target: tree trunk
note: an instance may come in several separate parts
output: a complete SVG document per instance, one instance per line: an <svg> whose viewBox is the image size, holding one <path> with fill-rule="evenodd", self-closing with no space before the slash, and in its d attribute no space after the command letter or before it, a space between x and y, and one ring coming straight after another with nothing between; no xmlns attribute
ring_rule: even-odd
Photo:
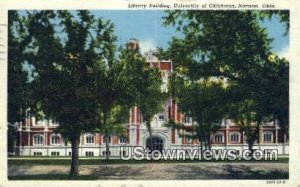
<svg viewBox="0 0 300 187"><path fill-rule="evenodd" d="M247 142L248 144L248 149L252 152L250 153L252 157L254 150L253 149L254 141L251 140Z"/></svg>
<svg viewBox="0 0 300 187"><path fill-rule="evenodd" d="M204 128L201 128L200 130L200 134L201 148L201 159L203 159L204 152L205 148L204 149L205 145L205 135Z"/></svg>
<svg viewBox="0 0 300 187"><path fill-rule="evenodd" d="M109 138L110 138L108 133L106 131L105 135L106 145L106 160L109 160L109 154L110 150L109 143Z"/></svg>
<svg viewBox="0 0 300 187"><path fill-rule="evenodd" d="M212 147L211 142L211 132L209 132L208 135L208 148L210 151Z"/></svg>
<svg viewBox="0 0 300 187"><path fill-rule="evenodd" d="M109 156L110 158L109 153L110 149L109 144L109 139L110 137L108 127L107 121L108 119L108 112L104 112L104 126L105 128L104 132L106 144L106 160L109 160Z"/></svg>
<svg viewBox="0 0 300 187"><path fill-rule="evenodd" d="M205 135L205 149L210 150L211 150L210 137L210 132L206 132Z"/></svg>
<svg viewBox="0 0 300 187"><path fill-rule="evenodd" d="M202 156L204 155L204 151L205 149L204 148L205 144L203 136L200 137L201 145L201 151L200 156L201 154L201 161L204 157Z"/></svg>
<svg viewBox="0 0 300 187"><path fill-rule="evenodd" d="M72 156L71 167L70 174L72 177L80 175L79 174L79 169L78 171L79 163L78 155L79 145L79 139L80 135L74 135L74 138L73 136L71 140L72 152Z"/></svg>
<svg viewBox="0 0 300 187"><path fill-rule="evenodd" d="M152 142L153 144L152 139L152 133L151 124L147 119L146 123L147 129L149 133L150 146L150 150L152 153L152 147L153 149Z"/></svg>

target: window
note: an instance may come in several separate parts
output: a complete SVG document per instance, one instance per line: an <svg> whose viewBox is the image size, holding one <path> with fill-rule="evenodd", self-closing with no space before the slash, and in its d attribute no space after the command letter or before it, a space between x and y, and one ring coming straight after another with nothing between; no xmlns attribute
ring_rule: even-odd
<svg viewBox="0 0 300 187"><path fill-rule="evenodd" d="M230 139L232 143L238 143L240 138L240 136L238 132L233 132L232 134L231 132Z"/></svg>
<svg viewBox="0 0 300 187"><path fill-rule="evenodd" d="M215 142L218 143L223 143L223 134L219 133L215 135Z"/></svg>
<svg viewBox="0 0 300 187"><path fill-rule="evenodd" d="M43 143L43 139L44 139L43 135L37 134L39 135L34 135L34 145L42 145Z"/></svg>
<svg viewBox="0 0 300 187"><path fill-rule="evenodd" d="M34 152L34 156L42 156L42 152Z"/></svg>
<svg viewBox="0 0 300 187"><path fill-rule="evenodd" d="M52 144L56 145L60 143L60 136L58 135L52 135L51 140L51 144Z"/></svg>
<svg viewBox="0 0 300 187"><path fill-rule="evenodd" d="M90 151L86 151L85 154L86 157L93 157L94 156L94 152Z"/></svg>
<svg viewBox="0 0 300 187"><path fill-rule="evenodd" d="M87 136L86 134L86 144L94 144L94 136L92 134L88 134Z"/></svg>
<svg viewBox="0 0 300 187"><path fill-rule="evenodd" d="M191 119L190 116L186 115L185 116L184 123L191 123Z"/></svg>
<svg viewBox="0 0 300 187"><path fill-rule="evenodd" d="M192 141L191 137L187 136L185 138L185 143L192 143Z"/></svg>
<svg viewBox="0 0 300 187"><path fill-rule="evenodd" d="M126 138L125 137L121 137L119 140L120 144L122 144L126 143Z"/></svg>
<svg viewBox="0 0 300 187"><path fill-rule="evenodd" d="M272 142L272 138L273 134L272 132L264 132L263 134L263 138L264 142Z"/></svg>
<svg viewBox="0 0 300 187"><path fill-rule="evenodd" d="M102 153L103 156L106 156L106 153L108 152L104 151ZM111 152L109 150L108 155L111 156Z"/></svg>
<svg viewBox="0 0 300 187"><path fill-rule="evenodd" d="M72 156L72 152L69 152L68 155L71 156Z"/></svg>
<svg viewBox="0 0 300 187"><path fill-rule="evenodd" d="M159 115L158 116L158 120L160 121L164 121L164 116L165 115L161 114Z"/></svg>
<svg viewBox="0 0 300 187"><path fill-rule="evenodd" d="M51 152L51 156L59 156L59 152Z"/></svg>
<svg viewBox="0 0 300 187"><path fill-rule="evenodd" d="M106 143L106 138L107 137L103 136L103 143ZM109 137L109 143L111 143L111 137Z"/></svg>

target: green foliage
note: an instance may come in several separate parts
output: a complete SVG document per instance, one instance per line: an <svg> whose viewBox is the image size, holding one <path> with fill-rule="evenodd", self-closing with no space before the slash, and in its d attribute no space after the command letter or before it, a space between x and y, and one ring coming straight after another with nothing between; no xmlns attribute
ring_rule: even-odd
<svg viewBox="0 0 300 187"><path fill-rule="evenodd" d="M91 93L91 86L92 75L91 70L98 57L92 41L96 39L92 34L94 30L99 32L106 29L106 27L98 27L96 20L87 11L81 11L72 13L65 11L34 11L28 13L28 31L32 40L31 53L31 58L29 62L34 68L35 76L32 82L34 86L36 103L40 106L46 117L57 121L60 125L59 130L66 139L71 139L74 135L78 137L82 132L90 130L94 123L94 119L97 118L96 111L96 106L93 101L94 97ZM65 35L66 41L61 40L61 35Z"/></svg>
<svg viewBox="0 0 300 187"><path fill-rule="evenodd" d="M14 55L9 59L15 64L10 75L19 73L18 79L9 79L17 82L9 85L26 85L26 77L30 77L30 87L32 91L32 110L37 117L51 119L61 124L56 131L62 134L65 140L71 140L73 151L77 151L80 134L84 132L103 132L107 137L114 135L124 136L124 125L129 117L129 108L140 104L145 114L153 113L158 107L151 108L143 105L150 92L153 97L157 97L161 82L158 69L144 70L145 62L138 50L120 49L119 53L115 44L117 38L113 33L114 26L111 22L96 18L87 11L27 11L22 22L14 12L10 14L10 20L12 27L11 32L18 31L15 38L10 36L12 46L10 54L14 52L19 55L18 60ZM22 72L22 63L26 60L31 68L30 76ZM14 108L9 110L13 113L23 106L25 101L18 100L20 104L12 104ZM22 98L18 92L13 90L12 92L19 95L13 96L9 96ZM29 94L28 90L20 87L24 93ZM22 31L18 30L22 25Z"/></svg>
<svg viewBox="0 0 300 187"><path fill-rule="evenodd" d="M197 136L191 138L197 138L203 142L210 143L210 133L216 131L219 127L220 121L225 117L227 105L226 100L223 99L226 94L226 86L222 80L208 79L201 79L197 81L191 81L188 77L183 75L179 73L175 73L171 76L169 86L173 96L181 110L187 115L192 117L197 123L193 128L197 135ZM181 125L179 125L171 121L171 125L177 128L186 129Z"/></svg>
<svg viewBox="0 0 300 187"><path fill-rule="evenodd" d="M163 110L163 103L167 98L166 93L161 92L161 88L162 82L161 73L158 68L151 68L149 69L145 69L141 81L141 85L144 87L140 89L140 92L138 96L138 102L137 104L140 109L149 132L151 135L151 122L153 118L154 115Z"/></svg>
<svg viewBox="0 0 300 187"><path fill-rule="evenodd" d="M179 105L185 113L190 113L195 117L203 111L203 116L195 120L200 124L205 123L206 119L218 119L219 114L218 109L220 110L220 114L225 112L226 116L232 118L241 125L248 135L248 139L252 142L257 138L257 131L252 133L251 123L255 122L258 127L264 118L275 115L274 119L278 119L283 129L288 129L288 62L284 59L279 59L276 55L271 53L271 49L270 44L272 39L268 38L266 30L259 24L259 19L272 18L273 15L279 15L282 21L288 25L289 21L289 11L278 11L274 12L260 11L189 11L175 10L173 11L168 11L165 20L165 25L171 25L184 35L182 38L175 38L171 41L169 49L160 51L160 56L164 58L172 58L174 62L175 70L180 76L174 76L170 82L172 94L178 98ZM227 90L223 93L216 89L205 86L205 80L211 79L224 80ZM227 101L222 103L217 101ZM227 106L222 108L218 106ZM218 102L211 102L214 100Z"/></svg>
<svg viewBox="0 0 300 187"><path fill-rule="evenodd" d="M8 87L8 122L12 124L16 122L20 122L24 120L26 114L25 112L28 107L30 107L31 102L30 99L31 90L28 81L28 72L25 71L24 68L26 61L26 56L25 52L28 41L26 38L26 33L23 33L24 27L23 19L18 15L16 11L9 11L8 26Z"/></svg>
<svg viewBox="0 0 300 187"><path fill-rule="evenodd" d="M98 69L102 69L106 67L107 61L109 64L114 55L112 51L116 47L111 44L115 41L115 37L112 33L113 25L108 21L97 19L87 11L29 11L25 14L23 22L25 26L23 33L27 34L26 41L29 41L26 46L26 59L32 68L31 82L32 96L34 103L33 111L37 114L42 113L41 117L49 118L59 123L60 125L57 131L62 134L65 140L70 140L72 145L72 156L71 175L78 175L78 147L80 134L84 132L92 131L100 121L99 108L96 100L94 80Z"/></svg>

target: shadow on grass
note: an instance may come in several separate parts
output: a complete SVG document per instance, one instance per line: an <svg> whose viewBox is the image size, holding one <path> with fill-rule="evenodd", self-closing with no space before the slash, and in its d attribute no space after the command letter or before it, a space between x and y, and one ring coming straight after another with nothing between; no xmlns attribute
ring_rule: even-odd
<svg viewBox="0 0 300 187"><path fill-rule="evenodd" d="M33 174L25 175L23 174L27 172L20 172L19 170L15 170L14 172L15 173L8 177L9 180L90 180L103 179L107 180L112 179L132 179L136 176L141 174L143 169L144 168L134 168L127 166L116 166L118 167L108 166L104 165L104 166L88 168L82 167L80 170L81 175L74 177L70 176L67 172L59 170L53 170L53 169L44 174ZM25 171L26 169L30 169L30 166L28 166L23 170Z"/></svg>
<svg viewBox="0 0 300 187"><path fill-rule="evenodd" d="M79 164L82 165L90 165L123 164L145 164L150 163L148 164L155 163L200 163L198 162L205 163L211 163L215 162L222 163L288 163L289 159L290 158L278 158L278 160L269 160L265 161L261 160L256 161L254 160L249 161L241 160L208 160L210 161L202 160L191 160L187 159L183 160L132 160L110 159L111 160L99 159L79 159ZM62 158L63 159L52 159L47 157L43 158L39 157L39 159L36 159L32 157L29 159L20 159L16 158L12 160L8 160L8 165L69 165L71 164L71 160Z"/></svg>
<svg viewBox="0 0 300 187"><path fill-rule="evenodd" d="M190 173L188 177L186 173L184 173L176 177L177 178L172 180L186 180L207 179L211 179L215 180L222 179L230 179L230 180L234 179L238 180L245 179L261 180L272 179L288 179L289 177L288 172L287 172L276 170L268 172L263 172L259 173L255 172L247 171L244 173L230 173L229 175L223 174L218 174L214 172L207 170L197 170L198 173ZM107 172L106 174L98 176L94 175L82 175L75 177L73 177L67 174L53 174L33 175L13 176L9 176L8 179L11 180L100 180L98 179L105 180L117 179L119 180L130 179L130 177L123 175L116 176L112 177L111 175L107 175ZM159 179L151 179L147 178L147 180L157 180ZM177 171L181 173L182 170ZM163 180L165 180L160 178L159 180ZM200 178L198 177L201 176Z"/></svg>
<svg viewBox="0 0 300 187"><path fill-rule="evenodd" d="M277 169L258 169L251 166L239 165L222 165L218 166L209 167L187 166L178 166L164 171L169 174L173 174L177 180L197 180L206 179L210 180L226 179L230 180L239 179L251 179L256 180L279 179L288 179L289 175L288 171Z"/></svg>
<svg viewBox="0 0 300 187"><path fill-rule="evenodd" d="M75 177L71 176L67 174L45 174L41 175L32 175L14 176L10 176L9 175L8 180L96 180L97 178L97 176L91 175L83 175Z"/></svg>
<svg viewBox="0 0 300 187"><path fill-rule="evenodd" d="M106 166L99 166L101 167L90 168L89 170L91 174L98 174L98 178L101 179L109 178L120 179L132 179L136 176L141 175L144 169L145 168L139 167L138 168L127 166L116 166L118 167Z"/></svg>
<svg viewBox="0 0 300 187"><path fill-rule="evenodd" d="M288 171L280 170L277 169L271 170L254 169L248 166L245 166L243 165L239 167L229 165L227 166L226 166L225 170L228 174L228 179L259 179L263 180L270 179L287 179L289 178L289 174Z"/></svg>

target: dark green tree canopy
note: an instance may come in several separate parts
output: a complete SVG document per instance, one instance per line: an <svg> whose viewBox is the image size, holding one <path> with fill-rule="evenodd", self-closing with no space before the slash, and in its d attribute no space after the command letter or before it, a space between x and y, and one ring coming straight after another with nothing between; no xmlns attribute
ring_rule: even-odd
<svg viewBox="0 0 300 187"><path fill-rule="evenodd" d="M200 81L213 79L222 80L226 83L226 92L220 97L216 99L226 101L220 105L224 106L221 113L225 113L227 117L235 119L242 126L248 126L253 122L257 122L258 126L264 119L274 116L272 119L276 119L280 121L281 128L288 130L288 89L288 73L289 65L287 60L281 59L271 52L271 45L272 39L268 37L266 30L260 25L260 19L272 18L273 15L279 15L283 23L289 25L288 11L265 12L259 11L199 11L173 10L166 13L165 20L165 25L176 27L178 31L182 34L183 37L173 38L167 50L160 50L160 57L173 59L176 73L170 83L171 87L172 95L176 96L183 110L187 113L194 109L198 109L199 113L205 112L205 105L210 113L216 110L216 115L218 107L214 108L214 103L208 102L201 105L199 103L199 98L207 101L216 93L221 94L216 90L212 91L212 89L202 84L201 89L196 89ZM195 95L188 97L184 96L193 93L193 89L197 93L211 93L207 95ZM192 107L198 103L199 107ZM198 123L202 123L198 118Z"/></svg>

